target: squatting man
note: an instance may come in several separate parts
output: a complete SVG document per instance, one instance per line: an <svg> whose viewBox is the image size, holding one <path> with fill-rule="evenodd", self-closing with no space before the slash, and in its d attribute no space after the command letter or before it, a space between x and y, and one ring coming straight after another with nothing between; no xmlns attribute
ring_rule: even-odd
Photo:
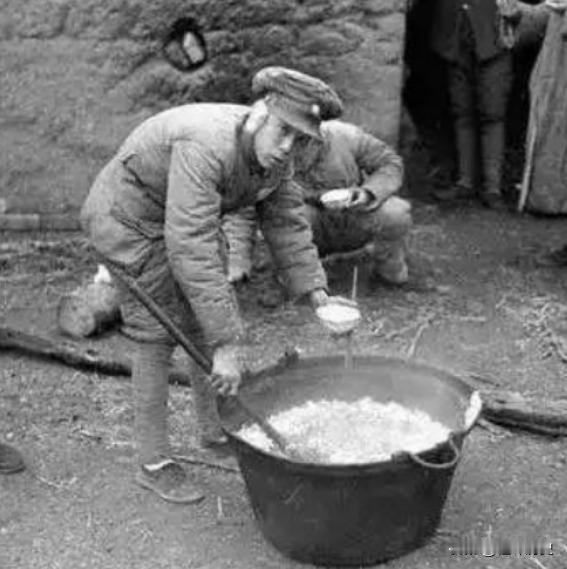
<svg viewBox="0 0 567 569"><path fill-rule="evenodd" d="M290 160L299 137L321 138L320 122L339 115L343 105L333 89L316 78L285 68L268 67L253 77L252 90L258 99L252 106L225 104L190 104L167 110L145 120L128 137L95 179L80 215L90 241L109 267L116 265L128 273L214 363L210 378L196 370L191 374L200 438L205 445L223 441L216 406L216 396L236 394L241 380L242 366L239 355L245 335L232 287L227 278L226 246L220 220L226 213L253 206L263 234L285 286L294 297L307 297L314 308L342 300L328 295L327 282L303 207L302 193L291 177ZM140 453L136 481L169 502L195 503L204 497L181 465L172 459L167 430L168 370L174 344L164 329L136 299L125 291L121 308L125 334L134 339L132 379L133 383L136 443Z"/></svg>
<svg viewBox="0 0 567 569"><path fill-rule="evenodd" d="M334 253L347 252L368 246L372 254L372 276L387 284L400 285L408 281L408 267L406 261L407 239L411 224L410 203L396 195L402 185L403 173L402 159L391 147L357 126L336 119L321 123L321 137L305 138L297 144L294 159L294 178L301 188L307 215L312 227L314 241L321 257ZM229 280L235 284L249 277L252 267L252 254L256 231L255 209L251 207L224 216L223 228L229 243ZM322 199L330 190L342 190L345 199L325 204Z"/></svg>

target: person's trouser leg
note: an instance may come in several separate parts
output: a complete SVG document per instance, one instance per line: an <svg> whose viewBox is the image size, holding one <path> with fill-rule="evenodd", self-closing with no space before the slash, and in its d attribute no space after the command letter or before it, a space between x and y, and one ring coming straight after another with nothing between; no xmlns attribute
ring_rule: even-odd
<svg viewBox="0 0 567 569"><path fill-rule="evenodd" d="M139 451L139 460L141 464L156 462L170 455L167 424L168 378L170 360L173 346L163 343L136 342L132 373L132 379L134 395L135 427L135 436Z"/></svg>
<svg viewBox="0 0 567 569"><path fill-rule="evenodd" d="M502 193L502 177L505 143L505 126L503 122L496 122L483 125L482 136L482 152L483 188L480 196L484 200L491 197L500 198Z"/></svg>
<svg viewBox="0 0 567 569"><path fill-rule="evenodd" d="M457 185L473 193L478 177L478 139L476 119L475 72L471 62L469 67L453 64L449 72L449 87L452 112L454 119L455 139L457 154Z"/></svg>
<svg viewBox="0 0 567 569"><path fill-rule="evenodd" d="M134 341L132 373L135 419L135 437L139 454L139 467L135 479L141 486L154 492L166 501L185 504L196 503L205 496L196 487L183 467L172 458L168 434L168 384L171 358L174 342L162 325L155 318L123 285L121 309L123 320L123 333ZM180 293L169 268L164 241L156 241L151 244L142 272L138 268L132 276L140 287L180 326L193 318L192 310ZM121 267L127 271L129 267Z"/></svg>
<svg viewBox="0 0 567 569"><path fill-rule="evenodd" d="M442 200L461 199L468 199L473 196L478 177L478 153L477 108L476 86L477 80L477 63L474 34L468 18L459 18L458 30L459 53L456 61L448 62L448 87L450 107L453 123L456 149L457 177L455 185L447 191L442 190L435 193L436 197Z"/></svg>
<svg viewBox="0 0 567 569"><path fill-rule="evenodd" d="M171 450L169 445L167 424L168 378L170 360L173 348L171 344L155 342L137 342L135 347L132 374L134 397L135 425L135 437L139 452L139 470L136 477L137 482L143 487L153 491L163 499L170 502L189 504L201 501L204 495L191 481L183 467L171 458Z"/></svg>
<svg viewBox="0 0 567 569"><path fill-rule="evenodd" d="M481 134L481 149L483 180L483 189L482 193L483 201L489 202L493 198L499 198L501 194L502 175L505 149L505 122L512 81L512 56L507 52L492 60L482 63L480 67L478 91Z"/></svg>
<svg viewBox="0 0 567 569"><path fill-rule="evenodd" d="M194 361L190 360L190 375L199 441L202 446L207 447L226 443L227 439L222 430L218 409L218 396L215 390L211 386L206 375L198 366Z"/></svg>
<svg viewBox="0 0 567 569"><path fill-rule="evenodd" d="M374 230L373 244L374 248L373 269L373 274L393 284L402 284L408 281L409 273L406 258L407 254L408 236L412 223L410 202L395 196L388 199L379 209L372 213Z"/></svg>

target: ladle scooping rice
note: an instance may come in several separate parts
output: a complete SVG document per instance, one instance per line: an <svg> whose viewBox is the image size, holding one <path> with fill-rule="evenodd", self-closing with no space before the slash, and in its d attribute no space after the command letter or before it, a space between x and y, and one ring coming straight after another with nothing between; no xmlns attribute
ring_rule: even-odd
<svg viewBox="0 0 567 569"><path fill-rule="evenodd" d="M335 464L357 464L387 461L395 454L403 451L419 453L447 440L450 434L450 429L421 410L408 408L396 402L380 403L367 396L352 402L323 399L306 403L272 415L266 419L286 440L289 446L307 462ZM245 425L236 434L253 446L275 455L281 454L257 425Z"/></svg>

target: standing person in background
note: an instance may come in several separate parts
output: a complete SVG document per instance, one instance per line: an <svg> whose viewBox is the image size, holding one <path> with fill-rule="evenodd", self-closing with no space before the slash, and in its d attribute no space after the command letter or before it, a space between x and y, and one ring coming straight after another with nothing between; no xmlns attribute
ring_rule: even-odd
<svg viewBox="0 0 567 569"><path fill-rule="evenodd" d="M487 208L500 208L504 205L501 186L505 144L505 121L513 74L511 49L514 39L512 31L519 18L519 11L516 0L424 0L430 4L432 12L431 45L434 52L445 61L448 73L449 95L454 124L458 173L456 181L452 187L436 192L436 197L443 201L469 200L477 195Z"/></svg>
<svg viewBox="0 0 567 569"><path fill-rule="evenodd" d="M523 25L528 29L545 37L530 79L530 111L526 144L526 154L525 167L518 209L522 211L526 207L531 211L549 214L567 214L567 0L548 0L536 6L521 5ZM538 256L537 263L544 266L567 266L567 242Z"/></svg>
<svg viewBox="0 0 567 569"><path fill-rule="evenodd" d="M294 297L307 296L314 309L333 300L327 293L327 283L303 209L302 195L291 179L290 161L297 136L320 137L320 120L340 115L343 105L335 92L320 80L292 70L272 66L256 73L251 88L259 100L251 106L224 104L190 104L168 110L147 119L133 131L97 177L82 210L82 222L92 244L105 259L105 266L119 265L159 304L214 363L211 379L196 371L191 378L202 443L224 442L216 407L216 394L235 394L241 379L240 347L244 339L243 327L232 287L226 277L225 241L221 229L221 216L230 211L253 205L284 283ZM121 306L125 333L135 340L133 359L133 382L136 440L139 452L138 483L169 502L195 503L204 496L191 482L185 469L172 458L167 432L168 370L174 343L165 330L140 303L127 294Z"/></svg>
<svg viewBox="0 0 567 569"><path fill-rule="evenodd" d="M518 210L522 211L526 206L529 211L551 215L563 215L567 213L567 0L549 0L535 6L521 5L522 22L543 35L543 42L530 78L530 108L526 142L526 159Z"/></svg>
<svg viewBox="0 0 567 569"><path fill-rule="evenodd" d="M401 157L388 145L359 127L342 121L332 120L321 124L322 139L309 138L297 146L294 177L302 189L308 217L312 227L315 244L321 257L338 252L350 252L371 243L372 249L372 275L387 283L400 286L408 280L408 267L406 261L407 238L411 227L410 203L397 196L403 182L403 166ZM231 214L223 221L230 247L229 280L236 282L247 277L251 269L251 257L253 238L255 234L254 211L249 209ZM345 189L345 202L334 207L323 203L320 198L326 191Z"/></svg>
<svg viewBox="0 0 567 569"><path fill-rule="evenodd" d="M19 451L10 445L0 442L0 474L10 474L19 472L25 469L25 463Z"/></svg>

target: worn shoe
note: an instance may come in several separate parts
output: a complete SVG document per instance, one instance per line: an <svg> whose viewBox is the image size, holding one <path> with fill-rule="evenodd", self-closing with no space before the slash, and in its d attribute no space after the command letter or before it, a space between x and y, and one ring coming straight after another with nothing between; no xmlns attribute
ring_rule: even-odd
<svg viewBox="0 0 567 569"><path fill-rule="evenodd" d="M469 201L473 199L475 194L474 188L468 186L460 183L457 183L449 187L437 189L433 193L433 197L441 202L458 202Z"/></svg>
<svg viewBox="0 0 567 569"><path fill-rule="evenodd" d="M20 472L25 469L25 464L19 451L13 447L4 443L0 443L0 474L10 474Z"/></svg>
<svg viewBox="0 0 567 569"><path fill-rule="evenodd" d="M408 282L409 276L409 270L406 262L403 257L396 257L382 262L376 262L373 268L372 274L372 278L384 281L388 284L399 286Z"/></svg>
<svg viewBox="0 0 567 569"><path fill-rule="evenodd" d="M484 207L497 211L507 211L508 207L502 196L500 192L484 192L480 194L480 200Z"/></svg>
<svg viewBox="0 0 567 569"><path fill-rule="evenodd" d="M180 504L196 504L204 499L204 495L190 480L184 468L176 462L170 459L166 459L160 463L149 465L142 465L136 476L136 482L142 487L152 491L165 501Z"/></svg>

